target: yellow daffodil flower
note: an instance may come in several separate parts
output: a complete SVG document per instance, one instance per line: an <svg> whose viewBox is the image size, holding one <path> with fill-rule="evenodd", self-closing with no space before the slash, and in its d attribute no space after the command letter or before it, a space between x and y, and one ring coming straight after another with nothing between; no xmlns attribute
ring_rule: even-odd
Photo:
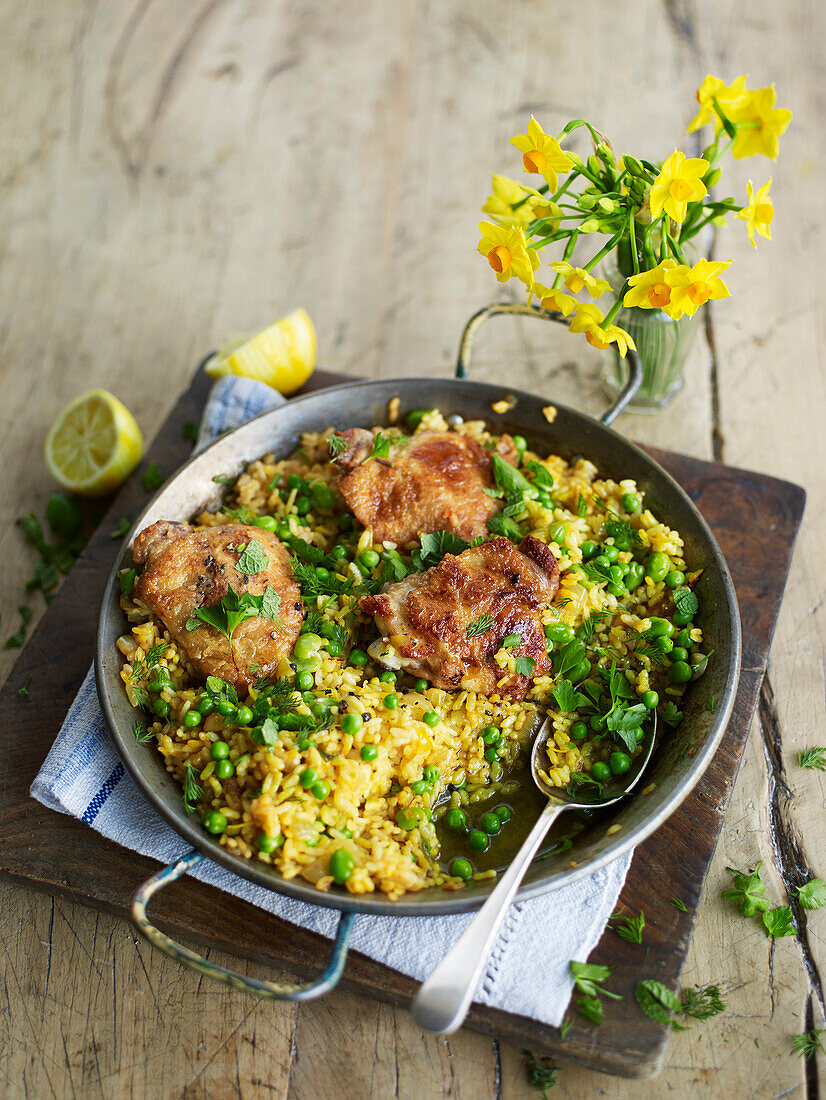
<svg viewBox="0 0 826 1100"><path fill-rule="evenodd" d="M746 75L737 77L729 87L723 80L708 74L695 95L701 109L689 125L687 133L691 134L711 121L714 125L715 132L719 132L723 124L714 108L713 100L716 99L723 111L728 115L729 109L735 106L745 90Z"/></svg>
<svg viewBox="0 0 826 1100"><path fill-rule="evenodd" d="M666 160L650 191L650 207L652 218L658 218L664 210L675 222L682 223L685 218L687 202L701 200L707 194L707 189L701 178L709 167L708 161L701 158L686 158L682 152L675 150L673 154Z"/></svg>
<svg viewBox="0 0 826 1100"><path fill-rule="evenodd" d="M566 261L560 261L549 264L551 268L564 276L564 286L573 294L578 294L584 287L592 297L596 299L610 289L610 283L604 279L597 278L583 268L575 267Z"/></svg>
<svg viewBox="0 0 826 1100"><path fill-rule="evenodd" d="M563 209L555 203L545 200L541 195L539 201L533 201L532 212L534 220L546 219L550 219L542 228L543 235L549 235L556 232L559 228L560 220L563 216Z"/></svg>
<svg viewBox="0 0 826 1100"><path fill-rule="evenodd" d="M622 355L626 355L628 348L636 351L636 346L629 333L615 325L610 325L605 328L600 327L605 318L601 310L593 303L576 303L576 316L570 324L569 329L572 333L584 333L587 342L599 350L606 350L612 342L616 342Z"/></svg>
<svg viewBox="0 0 826 1100"><path fill-rule="evenodd" d="M699 307L709 300L720 299L730 297L730 292L720 276L730 265L733 261L710 261L701 258L691 269L683 264L665 272L665 280L671 288L671 295L667 313L677 320L684 314L694 315Z"/></svg>
<svg viewBox="0 0 826 1100"><path fill-rule="evenodd" d="M787 128L792 117L791 110L775 108L776 95L774 85L746 92L732 109L729 116L738 129L732 148L732 155L736 160L759 154L765 155L773 160L778 156L778 138Z"/></svg>
<svg viewBox="0 0 826 1100"><path fill-rule="evenodd" d="M535 282L532 289L532 294L536 295L542 308L562 313L566 318L573 312L577 304L576 299L565 293L559 288L547 287Z"/></svg>
<svg viewBox="0 0 826 1100"><path fill-rule="evenodd" d="M771 240L770 225L774 215L774 210L769 193L772 177L755 194L751 179L747 184L747 189L749 204L737 213L736 217L746 222L748 235L753 247L757 247L755 236L755 232L767 239Z"/></svg>
<svg viewBox="0 0 826 1100"><path fill-rule="evenodd" d="M492 193L482 208L482 212L493 218L498 224L509 227L518 226L526 226L538 216L533 213L533 199L543 199L537 190L524 186L517 181L505 176L493 174L492 179Z"/></svg>
<svg viewBox="0 0 826 1100"><path fill-rule="evenodd" d="M556 139L545 132L533 116L527 126L527 133L514 136L509 142L523 153L523 166L526 173L542 175L552 191L556 190L558 183L558 172L568 172L573 165L571 158L564 152Z"/></svg>
<svg viewBox="0 0 826 1100"><path fill-rule="evenodd" d="M482 235L477 251L487 259L499 282L506 282L514 275L522 281L530 291L534 281L534 272L539 266L539 257L536 251L528 247L522 227L502 227L490 222L479 222L479 230Z"/></svg>
<svg viewBox="0 0 826 1100"><path fill-rule="evenodd" d="M666 273L677 267L676 261L667 258L652 270L642 272L629 278L628 281L631 288L626 294L623 300L623 305L627 308L633 307L647 309L663 309L667 311L671 300L671 288L666 282Z"/></svg>

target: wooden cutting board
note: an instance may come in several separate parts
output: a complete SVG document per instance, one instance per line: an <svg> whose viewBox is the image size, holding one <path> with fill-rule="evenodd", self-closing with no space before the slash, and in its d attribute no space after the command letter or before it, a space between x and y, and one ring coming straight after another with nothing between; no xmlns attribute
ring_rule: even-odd
<svg viewBox="0 0 826 1100"><path fill-rule="evenodd" d="M599 1029L577 1019L563 1042L557 1029L506 1012L476 1005L467 1019L469 1027L568 1062L623 1076L650 1076L659 1070L669 1030L640 1014L632 996L638 979L654 977L675 988L684 962L704 880L713 853L754 712L805 500L801 487L763 475L647 448L687 491L709 523L727 559L739 598L743 632L743 670L730 723L713 761L691 796L671 818L637 849L619 903L629 913L645 912L645 952L606 931L590 961L615 964L611 986L624 1000L605 1002L605 1021ZM148 499L137 475L123 487L30 639L0 695L4 733L0 743L0 872L15 879L126 916L133 891L158 865L107 840L77 820L49 811L29 797L28 790L93 659L98 608L117 545L109 535L120 516L136 517ZM165 891L153 910L155 921L169 933L307 975L317 971L330 946L321 937L283 922L246 903L196 881L186 879ZM192 445L181 437L182 424L199 419L211 382L200 370L160 431L147 456L168 476L188 457ZM417 986L410 979L357 954L349 955L343 985L394 1004L408 1004ZM317 371L307 389L318 389L345 379ZM30 674L32 679L26 700L16 692ZM685 903L685 913L669 904L673 896Z"/></svg>

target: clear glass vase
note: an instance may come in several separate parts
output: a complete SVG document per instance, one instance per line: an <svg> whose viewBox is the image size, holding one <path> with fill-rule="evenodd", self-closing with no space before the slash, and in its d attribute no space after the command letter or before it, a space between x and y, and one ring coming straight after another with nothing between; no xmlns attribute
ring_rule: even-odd
<svg viewBox="0 0 826 1100"><path fill-rule="evenodd" d="M684 386L684 365L693 345L703 310L698 310L693 317L686 315L675 321L661 310L631 308L621 310L614 323L629 332L635 343L643 367L643 383L628 407L632 411L655 412L665 407ZM610 398L615 398L627 383L629 369L614 343L610 355L606 355L601 377L603 388ZM604 266L604 276L617 291L625 282L615 263Z"/></svg>

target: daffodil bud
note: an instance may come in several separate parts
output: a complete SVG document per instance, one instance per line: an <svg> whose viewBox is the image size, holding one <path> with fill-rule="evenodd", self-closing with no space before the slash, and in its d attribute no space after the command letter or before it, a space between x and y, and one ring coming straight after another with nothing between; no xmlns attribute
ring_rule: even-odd
<svg viewBox="0 0 826 1100"><path fill-rule="evenodd" d="M603 143L599 143L596 148L596 153L606 166L613 167L615 163L612 150Z"/></svg>
<svg viewBox="0 0 826 1100"><path fill-rule="evenodd" d="M644 173L644 168L638 159L628 154L624 154L624 163L626 168L631 175L635 177L642 176Z"/></svg>
<svg viewBox="0 0 826 1100"><path fill-rule="evenodd" d="M703 177L703 181L708 189L716 185L721 177L721 169L717 168L709 172Z"/></svg>
<svg viewBox="0 0 826 1100"><path fill-rule="evenodd" d="M578 154L572 151L566 151L566 153L569 158L575 166L581 166L583 162L582 157Z"/></svg>
<svg viewBox="0 0 826 1100"><path fill-rule="evenodd" d="M598 200L598 204L601 209L607 213L613 213L615 209L615 204L612 199L606 197L602 197Z"/></svg>
<svg viewBox="0 0 826 1100"><path fill-rule="evenodd" d="M713 155L714 151L714 146L712 145L707 146L700 155L702 159L710 160Z"/></svg>
<svg viewBox="0 0 826 1100"><path fill-rule="evenodd" d="M577 202L578 206L585 210L591 210L598 200L598 196L591 193L582 192L578 197Z"/></svg>
<svg viewBox="0 0 826 1100"><path fill-rule="evenodd" d="M598 157L592 154L588 157L587 164L588 169L592 174L597 175L600 173L602 166Z"/></svg>
<svg viewBox="0 0 826 1100"><path fill-rule="evenodd" d="M586 233L596 232L600 228L600 224L598 220L594 218L588 218L581 223L580 227L580 231Z"/></svg>

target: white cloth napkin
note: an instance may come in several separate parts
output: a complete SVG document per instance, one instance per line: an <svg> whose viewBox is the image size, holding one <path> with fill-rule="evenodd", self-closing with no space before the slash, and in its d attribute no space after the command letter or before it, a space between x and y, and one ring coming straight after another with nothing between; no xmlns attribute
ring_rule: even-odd
<svg viewBox="0 0 826 1100"><path fill-rule="evenodd" d="M560 1024L571 994L570 959L585 960L600 938L624 882L632 856L626 855L570 886L511 907L475 998L481 1003L554 1025ZM181 856L190 848L148 805L119 759L97 699L94 672L91 668L30 791L45 806L78 818L117 843L168 864ZM359 915L353 925L351 948L417 980L424 980L467 926L472 916L382 917ZM332 938L339 913L288 898L252 884L207 860L191 872L197 877L293 923ZM204 413L197 447L202 448L219 434L283 402L283 398L261 383L229 376L216 383Z"/></svg>

